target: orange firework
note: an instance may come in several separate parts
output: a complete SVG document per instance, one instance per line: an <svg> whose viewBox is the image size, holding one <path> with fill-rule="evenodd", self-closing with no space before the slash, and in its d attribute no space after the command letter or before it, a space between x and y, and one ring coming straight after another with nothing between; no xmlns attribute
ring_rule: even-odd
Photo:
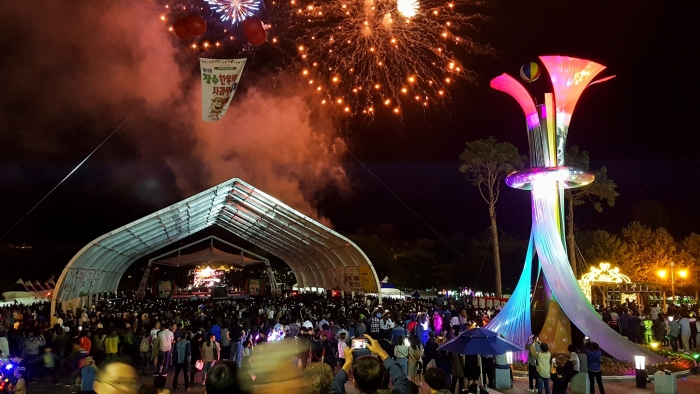
<svg viewBox="0 0 700 394"><path fill-rule="evenodd" d="M345 112L375 114L374 108L384 107L393 114L400 114L402 104L412 103L425 108L434 100L439 102L449 97L446 87L458 79L471 80L475 77L472 71L465 69L460 59L472 54L491 53L491 47L474 42L466 33L475 29L474 23L486 19L482 14L469 12L480 7L468 0L450 1L418 0L287 0L284 4L276 4L277 12L292 20L284 34L295 39L298 59L304 64L300 74L322 96L318 99L328 103L343 102L338 108Z"/></svg>

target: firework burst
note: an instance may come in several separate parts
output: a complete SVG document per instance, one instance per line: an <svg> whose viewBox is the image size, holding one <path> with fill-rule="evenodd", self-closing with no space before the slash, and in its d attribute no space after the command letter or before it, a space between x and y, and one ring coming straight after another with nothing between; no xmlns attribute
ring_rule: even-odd
<svg viewBox="0 0 700 394"><path fill-rule="evenodd" d="M276 5L277 11L293 21L288 29L287 36L296 34L296 49L303 66L301 73L311 87L320 94L320 104L332 104L345 113L363 113L372 115L381 110L400 114L402 106L410 103L427 107L448 97L448 86L460 79L472 80L475 76L456 58L471 54L491 52L489 47L477 43L464 33L474 28L474 21L485 19L482 15L463 11L474 6L466 0L443 1L435 0L389 0L285 0L289 3Z"/></svg>
<svg viewBox="0 0 700 394"><path fill-rule="evenodd" d="M242 21L258 12L260 7L260 0L206 0L209 4L211 9L220 14L220 17L223 22L230 20L232 24L240 23Z"/></svg>

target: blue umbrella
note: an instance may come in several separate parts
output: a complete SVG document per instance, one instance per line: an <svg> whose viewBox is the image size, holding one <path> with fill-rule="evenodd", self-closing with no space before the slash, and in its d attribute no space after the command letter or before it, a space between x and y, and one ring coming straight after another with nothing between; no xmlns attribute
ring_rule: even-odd
<svg viewBox="0 0 700 394"><path fill-rule="evenodd" d="M503 354L509 351L523 351L521 347L505 339L496 332L482 328L474 328L463 332L456 337L439 346L438 350L442 350L454 353L465 355L481 355L498 355ZM481 370L481 363L479 359L480 368ZM483 376L483 370L480 375Z"/></svg>

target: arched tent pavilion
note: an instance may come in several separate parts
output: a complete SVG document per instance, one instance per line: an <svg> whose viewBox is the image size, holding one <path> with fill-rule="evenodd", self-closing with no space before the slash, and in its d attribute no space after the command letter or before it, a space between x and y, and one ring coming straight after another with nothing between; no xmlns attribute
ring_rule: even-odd
<svg viewBox="0 0 700 394"><path fill-rule="evenodd" d="M378 293L380 288L378 277L369 259L353 242L333 230L295 210L273 197L239 179L235 178L110 232L96 239L85 246L73 257L59 277L52 302L52 314L55 313L57 299L61 301L66 309L82 305L81 298L116 290L120 280L126 269L141 257L151 254L188 236L212 226L218 226L285 261L293 271L299 288L315 287L351 292Z"/></svg>

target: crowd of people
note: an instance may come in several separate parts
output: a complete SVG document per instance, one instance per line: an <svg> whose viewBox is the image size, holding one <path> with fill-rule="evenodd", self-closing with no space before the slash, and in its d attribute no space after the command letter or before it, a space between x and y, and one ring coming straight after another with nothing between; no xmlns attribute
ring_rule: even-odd
<svg viewBox="0 0 700 394"><path fill-rule="evenodd" d="M383 390L391 386L395 392L411 392L410 388L430 384L461 389L471 386L473 392L481 380L476 357L454 355L437 350L439 343L449 339L465 329L486 324L495 311L472 309L470 303L442 302L419 300L384 300L380 306L376 297L333 297L315 294L300 294L277 298L260 297L223 300L138 300L132 299L104 300L97 305L86 305L81 309L49 316L49 303L40 303L26 307L18 305L2 311L0 334L0 356L17 365L29 385L40 376L44 381L75 385L75 392L92 391L88 386L99 375L96 365L125 360L141 375L153 374L158 380L165 379L173 391L188 390L196 384L206 385L217 365L228 362L242 372L256 377L254 386L274 384L280 377L261 378L259 359L265 358L265 346L275 346L274 359L279 360L281 347L291 349L280 370L292 364L302 377L320 369L335 376L334 388L324 392L337 392L351 374L356 385L370 372L383 374L373 377ZM493 374L485 364L484 378L493 385ZM282 375L279 370L272 375Z"/></svg>
<svg viewBox="0 0 700 394"><path fill-rule="evenodd" d="M173 391L188 390L195 385L209 386L209 382L228 381L231 374L240 375L240 392L262 392L280 386L291 392L342 393L349 376L361 393L392 388L394 393L409 393L426 384L434 392L484 391L495 384L495 370L508 364L503 355L481 357L448 353L437 349L439 344L472 327L487 325L495 310L474 309L469 301L383 300L381 305L372 297L333 297L316 294L297 294L274 298L259 297L222 300L138 300L128 297L102 301L98 304L49 316L49 303L39 303L29 306L16 305L0 311L0 362L13 366L12 391L21 394L40 376L46 382L69 384L75 393L92 394L101 374L96 365L127 365L140 375L153 375L154 385L143 389L165 394L167 385ZM549 360L547 345L534 338L527 348L530 353L530 390L549 393L551 380L556 394L579 372L586 372L603 394L600 366L601 351L596 343L588 342L579 347L570 346L571 361L559 372ZM686 349L694 347L692 310L671 308L666 316L652 308L643 314L630 302L619 309L601 310L601 317L631 340L638 340L632 330L639 325L634 317L650 316L651 320L664 322L664 339L674 348L680 344Z"/></svg>
<svg viewBox="0 0 700 394"><path fill-rule="evenodd" d="M697 348L698 338L698 309L693 307L669 305L665 314L657 303L646 309L640 309L635 301L626 300L620 307L604 308L599 311L603 321L626 338L638 344L646 344L657 343L670 347L674 351L682 350L687 353Z"/></svg>

